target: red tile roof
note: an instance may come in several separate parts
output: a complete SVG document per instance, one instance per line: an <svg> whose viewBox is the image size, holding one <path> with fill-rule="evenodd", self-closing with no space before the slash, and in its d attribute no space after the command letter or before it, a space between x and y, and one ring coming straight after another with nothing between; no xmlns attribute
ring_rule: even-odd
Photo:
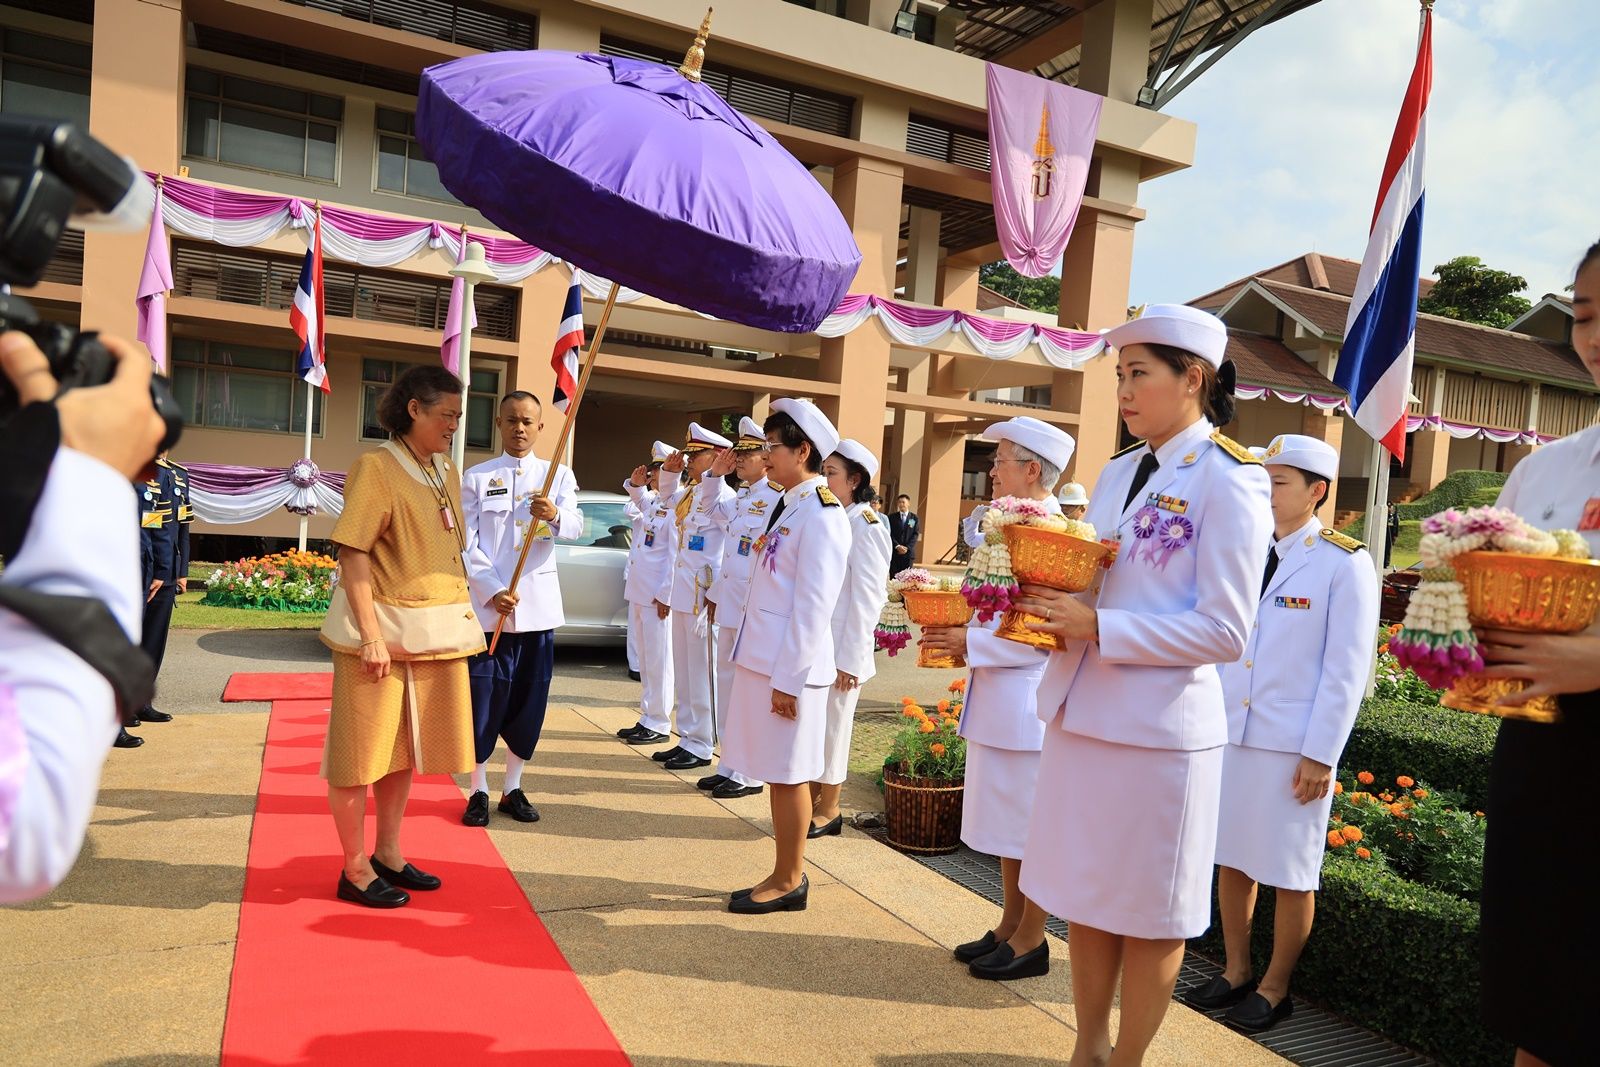
<svg viewBox="0 0 1600 1067"><path fill-rule="evenodd" d="M1252 280L1274 281L1309 289L1353 296L1360 269L1360 262L1313 252L1295 258L1246 278L1239 279L1224 287L1189 302L1192 306L1213 310L1223 307ZM1426 296L1435 283L1433 279L1422 278L1419 282L1419 296Z"/></svg>
<svg viewBox="0 0 1600 1067"><path fill-rule="evenodd" d="M1025 305L986 286L979 285L976 303L978 310L985 311L1003 307L1025 308Z"/></svg>
<svg viewBox="0 0 1600 1067"><path fill-rule="evenodd" d="M1343 396L1344 392L1278 339L1261 335L1231 332L1225 357L1235 363L1240 383L1296 392L1308 392L1324 396Z"/></svg>

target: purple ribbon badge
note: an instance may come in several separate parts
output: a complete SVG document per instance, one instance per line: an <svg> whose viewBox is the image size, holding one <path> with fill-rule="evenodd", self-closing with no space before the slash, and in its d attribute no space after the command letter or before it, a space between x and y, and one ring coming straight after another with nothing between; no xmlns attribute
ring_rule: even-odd
<svg viewBox="0 0 1600 1067"><path fill-rule="evenodd" d="M1161 549L1158 556L1152 551L1152 562L1159 569L1164 569L1174 554L1192 542L1195 530L1193 522L1182 515L1162 516L1156 540Z"/></svg>

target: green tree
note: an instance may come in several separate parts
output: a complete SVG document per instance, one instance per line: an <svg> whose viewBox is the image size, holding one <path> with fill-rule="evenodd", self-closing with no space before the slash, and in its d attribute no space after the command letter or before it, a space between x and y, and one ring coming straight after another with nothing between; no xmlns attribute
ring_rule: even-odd
<svg viewBox="0 0 1600 1067"><path fill-rule="evenodd" d="M1476 256L1459 256L1434 268L1438 281L1417 306L1423 312L1503 329L1529 310L1531 302L1520 294L1528 288L1526 278L1488 267Z"/></svg>
<svg viewBox="0 0 1600 1067"><path fill-rule="evenodd" d="M979 274L981 284L1033 310L1054 314L1058 312L1061 280L1059 276L1049 275L1038 278L1030 278L1020 274L1005 261L982 265Z"/></svg>

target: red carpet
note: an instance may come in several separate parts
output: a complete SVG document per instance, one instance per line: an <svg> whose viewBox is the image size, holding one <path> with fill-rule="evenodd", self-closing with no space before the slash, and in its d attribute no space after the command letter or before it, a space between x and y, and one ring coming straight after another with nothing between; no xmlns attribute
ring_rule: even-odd
<svg viewBox="0 0 1600 1067"><path fill-rule="evenodd" d="M225 702L292 700L325 701L331 699L333 674L329 671L321 673L288 674L274 673L235 673L230 677L221 699Z"/></svg>
<svg viewBox="0 0 1600 1067"><path fill-rule="evenodd" d="M464 798L449 776L420 777L412 788L404 840L408 859L443 879L444 887L434 893L413 893L410 906L388 912L339 901L334 894L340 863L323 780L318 776L328 701L279 699L271 709L222 1048L223 1067L396 1064L581 1065L628 1064L614 1037L539 919L485 831L459 825ZM368 842L374 830L369 801Z"/></svg>

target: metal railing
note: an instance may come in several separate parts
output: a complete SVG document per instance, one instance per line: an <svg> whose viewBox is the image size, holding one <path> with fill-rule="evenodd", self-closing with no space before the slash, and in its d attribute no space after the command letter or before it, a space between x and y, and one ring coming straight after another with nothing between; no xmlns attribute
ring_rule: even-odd
<svg viewBox="0 0 1600 1067"><path fill-rule="evenodd" d="M515 12L488 4L464 3L453 0L286 0L291 3L373 25L409 32L485 51L523 50L536 48L536 18L530 14Z"/></svg>

